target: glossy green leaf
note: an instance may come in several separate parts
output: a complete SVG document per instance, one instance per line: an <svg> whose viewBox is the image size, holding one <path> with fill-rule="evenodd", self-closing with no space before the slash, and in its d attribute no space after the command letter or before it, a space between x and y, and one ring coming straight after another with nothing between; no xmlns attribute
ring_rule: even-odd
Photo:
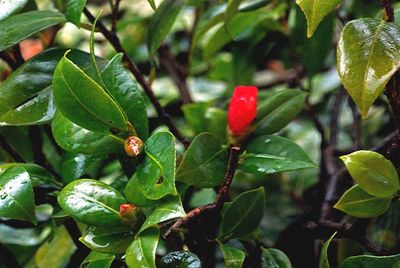
<svg viewBox="0 0 400 268"><path fill-rule="evenodd" d="M179 195L175 196L169 195L160 200L146 213L148 216L138 232L142 232L150 227L155 225L161 222L164 222L171 219L182 217L186 215L182 205L181 199L180 199Z"/></svg>
<svg viewBox="0 0 400 268"><path fill-rule="evenodd" d="M0 224L0 243L5 244L14 244L24 246L36 246L44 242L44 240L48 238L51 233L51 228L50 226L34 228L14 228L8 225L4 224Z"/></svg>
<svg viewBox="0 0 400 268"><path fill-rule="evenodd" d="M338 202L334 206L334 208L338 209L352 216L363 218L371 218L376 217L382 214L389 208L391 200L390 198L381 198L372 196L366 193L359 185L356 185L351 188L345 192Z"/></svg>
<svg viewBox="0 0 400 268"><path fill-rule="evenodd" d="M89 225L106 227L111 226L117 226L121 225L119 213L119 209L120 205L126 203L125 198L116 190L106 184L99 181L88 179L80 179L72 182L65 187L60 193L58 197L58 202L63 209L69 213L72 217L81 222Z"/></svg>
<svg viewBox="0 0 400 268"><path fill-rule="evenodd" d="M53 90L54 100L59 111L66 117L74 123L82 127L92 131L104 134L110 134L110 132L127 130L125 119L123 112L110 96L92 79L86 74L74 63L65 55L58 64L54 73L53 80Z"/></svg>
<svg viewBox="0 0 400 268"><path fill-rule="evenodd" d="M355 102L360 110L363 117L366 118L369 110L373 103L384 90L387 83L392 76L400 68L400 29L396 24L370 18L363 18L347 23L342 32L337 48L337 59L338 71L342 84Z"/></svg>
<svg viewBox="0 0 400 268"><path fill-rule="evenodd" d="M79 153L88 154L98 154L100 153L105 154L114 152L123 146L123 140L116 137L116 136L109 134L104 135L90 131L75 124L64 116L61 113L57 112L53 120L51 125L54 138L59 146L68 151Z"/></svg>
<svg viewBox="0 0 400 268"><path fill-rule="evenodd" d="M118 54L112 58L109 63L104 69L101 74L102 79L109 93L118 103L124 111L128 119L134 127L138 135L142 140L146 140L148 136L148 122L146 108L143 97L136 83L133 79L131 74L124 68L121 62L122 54Z"/></svg>
<svg viewBox="0 0 400 268"><path fill-rule="evenodd" d="M328 249L331 242L337 233L336 231L323 245L321 252L320 258L319 261L319 268L330 268L330 266L328 256Z"/></svg>
<svg viewBox="0 0 400 268"><path fill-rule="evenodd" d="M63 157L60 169L61 175L62 180L65 185L71 182L80 178L86 174L89 167L94 163L101 160L106 158L105 156L91 155L87 155L79 153L75 153L67 152Z"/></svg>
<svg viewBox="0 0 400 268"><path fill-rule="evenodd" d="M31 125L45 123L53 117L55 109L53 102L51 87L53 74L55 67L66 51L63 49L49 49L28 61L11 74L0 86L0 121L0 125ZM89 63L89 54L77 50L73 50L67 55L82 68L86 68Z"/></svg>
<svg viewBox="0 0 400 268"><path fill-rule="evenodd" d="M271 0L252 0L254 1L249 1L244 3L239 7L239 11L242 12L247 12L255 10L265 6L271 2Z"/></svg>
<svg viewBox="0 0 400 268"><path fill-rule="evenodd" d="M255 132L257 135L264 134L270 134L275 133L279 131L286 126L289 122L293 120L302 109L304 105L307 93L291 89L287 89L285 90L277 91L268 96L264 101L260 101L257 112L256 128Z"/></svg>
<svg viewBox="0 0 400 268"><path fill-rule="evenodd" d="M278 268L276 267L283 268L292 268L291 262L290 261L288 257L281 251L277 249L272 248L268 248L268 249L263 248L262 251L262 267L265 268Z"/></svg>
<svg viewBox="0 0 400 268"><path fill-rule="evenodd" d="M0 0L0 21L5 19L9 17L13 14L18 12L20 10L27 4L28 0Z"/></svg>
<svg viewBox="0 0 400 268"><path fill-rule="evenodd" d="M7 163L9 164L4 164L0 165L0 173L4 172L7 169L13 167L20 167L26 170L28 173L33 187L48 185L46 186L51 185L57 187L57 188L61 186L61 183L55 180L47 170L40 166L35 164L21 163Z"/></svg>
<svg viewBox="0 0 400 268"><path fill-rule="evenodd" d="M149 24L147 40L147 44L150 56L153 57L160 46L171 29L180 11L185 4L185 0L163 0L152 17Z"/></svg>
<svg viewBox="0 0 400 268"><path fill-rule="evenodd" d="M35 207L33 189L28 172L23 167L8 167L0 173L0 217L30 221L36 225Z"/></svg>
<svg viewBox="0 0 400 268"><path fill-rule="evenodd" d="M363 255L350 257L345 260L341 263L340 268L360 268L358 267L372 268L376 267L377 268L395 268L399 266L400 264L400 254L396 255L388 256L379 256Z"/></svg>
<svg viewBox="0 0 400 268"><path fill-rule="evenodd" d="M325 16L337 7L343 0L296 0L296 3L300 6L306 17L308 26L307 32L307 36L310 37L313 35L318 26Z"/></svg>
<svg viewBox="0 0 400 268"><path fill-rule="evenodd" d="M214 135L207 133L203 133L195 137L195 138L191 143L185 154L177 172L176 180L201 188L210 188L219 184L223 180L227 163L226 151L222 147L220 142Z"/></svg>
<svg viewBox="0 0 400 268"><path fill-rule="evenodd" d="M20 14L19 14L0 21L0 52L18 43L22 40L40 31L57 24L64 23L65 19L64 15L58 12L54 11L32 11Z"/></svg>
<svg viewBox="0 0 400 268"><path fill-rule="evenodd" d="M246 146L246 153L242 162L239 167L244 171L249 173L270 174L308 168L315 168L316 166L303 150L303 149L289 139L273 135L264 135L253 140Z"/></svg>
<svg viewBox="0 0 400 268"><path fill-rule="evenodd" d="M67 0L66 10L65 15L68 21L74 23L77 27L81 27L80 26L81 15L86 4L86 0Z"/></svg>
<svg viewBox="0 0 400 268"><path fill-rule="evenodd" d="M187 251L176 251L170 253L163 257L160 261L159 268L173 268L177 267L182 268L200 268L201 264L200 260L197 255L191 252Z"/></svg>
<svg viewBox="0 0 400 268"><path fill-rule="evenodd" d="M399 178L396 169L392 163L380 154L372 151L361 150L347 155L339 157L344 163L351 176L362 189L367 193L373 196L380 197L389 197L399 190Z"/></svg>
<svg viewBox="0 0 400 268"><path fill-rule="evenodd" d="M132 230L130 230L125 227L99 227L91 226L85 230L82 236L79 240L89 248L98 252L104 253L115 254L123 253L128 247L133 240L135 235Z"/></svg>
<svg viewBox="0 0 400 268"><path fill-rule="evenodd" d="M257 228L263 216L264 211L265 207L265 197L264 188L260 187L260 188L242 193L237 197L234 200L227 208L223 213L222 218L220 238L221 240L225 240L230 239L239 238L252 232Z"/></svg>
<svg viewBox="0 0 400 268"><path fill-rule="evenodd" d="M174 181L175 181L175 140L173 135L169 132L158 132L151 136L145 143L145 158L143 163L139 165L137 171L134 176L138 181L144 194L148 199L155 200L159 199L169 194L175 195L177 194Z"/></svg>
<svg viewBox="0 0 400 268"><path fill-rule="evenodd" d="M114 261L115 257L114 255L101 253L95 251L91 251L90 253L85 259L82 263L80 268L107 268L111 267L112 262Z"/></svg>
<svg viewBox="0 0 400 268"><path fill-rule="evenodd" d="M147 0L153 10L156 11L157 7L154 0Z"/></svg>
<svg viewBox="0 0 400 268"><path fill-rule="evenodd" d="M149 228L143 232L138 235L128 248L126 252L126 262L129 268L136 268L141 267L152 268L156 268L155 261L155 257L157 245L159 240L160 232L158 228Z"/></svg>
<svg viewBox="0 0 400 268"><path fill-rule="evenodd" d="M226 268L242 268L246 255L242 250L235 248L226 246L222 244L220 244L220 248L223 254Z"/></svg>

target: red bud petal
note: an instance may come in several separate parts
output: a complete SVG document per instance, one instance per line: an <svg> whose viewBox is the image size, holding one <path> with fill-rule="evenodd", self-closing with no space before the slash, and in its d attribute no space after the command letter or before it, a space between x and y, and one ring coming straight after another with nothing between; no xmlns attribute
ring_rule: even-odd
<svg viewBox="0 0 400 268"><path fill-rule="evenodd" d="M229 107L228 112L228 124L229 128L233 135L238 136L244 134L248 127L253 122L256 117L257 107L257 99L258 91L257 87L253 86L237 86L234 91Z"/></svg>

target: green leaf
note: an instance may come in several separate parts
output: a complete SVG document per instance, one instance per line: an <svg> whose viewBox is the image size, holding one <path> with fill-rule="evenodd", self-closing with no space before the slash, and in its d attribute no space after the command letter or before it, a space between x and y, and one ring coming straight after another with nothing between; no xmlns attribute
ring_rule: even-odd
<svg viewBox="0 0 400 268"><path fill-rule="evenodd" d="M54 25L60 24L65 22L65 18L63 14L55 11L32 11L20 14L19 14L0 21L0 52L16 44L30 36L38 32Z"/></svg>
<svg viewBox="0 0 400 268"><path fill-rule="evenodd" d="M86 174L88 169L92 164L107 158L107 157L103 155L99 156L100 155L87 155L79 153L75 153L67 152L63 157L60 169L61 171L61 176L62 180L65 185L71 182L80 178Z"/></svg>
<svg viewBox="0 0 400 268"><path fill-rule="evenodd" d="M328 249L330 244L334 237L337 233L336 231L323 245L321 252L320 258L319 261L319 268L330 268L330 266L328 256Z"/></svg>
<svg viewBox="0 0 400 268"><path fill-rule="evenodd" d="M65 15L68 21L74 23L79 29L80 25L81 15L86 4L86 0L67 0L66 10Z"/></svg>
<svg viewBox="0 0 400 268"><path fill-rule="evenodd" d="M369 110L373 103L384 90L387 83L392 76L400 68L400 29L396 24L370 18L363 18L347 23L342 32L337 48L337 61L339 76L344 87L355 102L360 110L363 118L366 118Z"/></svg>
<svg viewBox="0 0 400 268"><path fill-rule="evenodd" d="M154 0L147 0L153 10L156 11L157 9L157 7Z"/></svg>
<svg viewBox="0 0 400 268"><path fill-rule="evenodd" d="M376 217L382 214L389 208L391 200L390 198L380 198L372 196L363 191L363 189L358 185L356 185L351 188L345 192L338 202L334 206L334 208L338 209L352 216L363 218L371 218Z"/></svg>
<svg viewBox="0 0 400 268"><path fill-rule="evenodd" d="M128 229L124 227L99 227L91 226L85 230L82 236L79 240L89 248L98 252L104 253L115 254L123 253L134 239L134 235L133 231Z"/></svg>
<svg viewBox="0 0 400 268"><path fill-rule="evenodd" d="M260 188L242 193L237 197L234 200L227 208L223 213L222 217L221 230L219 237L222 241L229 239L239 238L252 232L257 228L263 216L264 211L265 207L265 197L264 188L260 186Z"/></svg>
<svg viewBox="0 0 400 268"><path fill-rule="evenodd" d="M53 78L53 88L54 100L59 111L66 117L74 123L82 127L92 131L104 134L109 134L116 131L123 131L127 130L124 114L119 107L114 101L100 86L69 59L65 55L57 65Z"/></svg>
<svg viewBox="0 0 400 268"><path fill-rule="evenodd" d="M242 0L230 0L226 8L225 14L224 17L224 26L228 33L229 35L229 24L232 19L236 14L238 11L240 4L244 1Z"/></svg>
<svg viewBox="0 0 400 268"><path fill-rule="evenodd" d="M33 154L32 150L28 150L25 148L32 148L32 144L31 140L29 136L29 129L25 127L19 126L3 126L5 127L0 127L0 135L5 139L7 143L15 149L26 162L33 162Z"/></svg>
<svg viewBox="0 0 400 268"><path fill-rule="evenodd" d="M107 268L111 267L111 265L115 258L115 256L113 255L101 253L95 251L91 251L89 255L85 258L81 265L81 268Z"/></svg>
<svg viewBox="0 0 400 268"><path fill-rule="evenodd" d="M226 246L222 244L220 244L220 248L223 254L226 268L242 268L246 255L242 250L235 248Z"/></svg>
<svg viewBox="0 0 400 268"><path fill-rule="evenodd" d="M66 51L63 49L49 49L28 61L11 74L0 86L0 125L34 125L48 122L53 117L55 109L53 102L51 87L53 74L55 67ZM67 55L82 68L86 68L90 62L89 54L77 50L73 50Z"/></svg>
<svg viewBox="0 0 400 268"><path fill-rule="evenodd" d="M158 228L149 228L138 235L128 248L126 252L126 262L129 268L145 267L148 268L156 268L155 261L155 257L157 245L159 240L160 232Z"/></svg>
<svg viewBox="0 0 400 268"><path fill-rule="evenodd" d="M368 267L374 268L372 267L381 268L393 268L397 267L400 263L400 254L396 255L388 256L374 256L366 255L356 256L350 257L346 259L341 263L340 268L357 268L361 267L370 268Z"/></svg>
<svg viewBox="0 0 400 268"><path fill-rule="evenodd" d="M182 268L200 268L201 266L201 262L197 255L191 252L187 251L176 251L170 253L163 257L160 261L159 268L173 268L177 267Z"/></svg>
<svg viewBox="0 0 400 268"><path fill-rule="evenodd" d="M180 11L185 4L185 0L163 0L152 17L149 24L147 40L147 44L149 52L151 58L154 57L158 49L171 29Z"/></svg>
<svg viewBox="0 0 400 268"><path fill-rule="evenodd" d="M135 81L133 80L132 76L123 66L121 62L122 54L118 54L111 59L111 60L103 70L101 74L102 79L109 93L118 103L124 111L128 119L133 125L138 136L145 141L148 136L148 122L146 108L144 100Z"/></svg>
<svg viewBox="0 0 400 268"><path fill-rule="evenodd" d="M47 237L51 234L51 227L49 226L37 228L13 228L8 225L4 224L0 224L0 243L5 244L13 244L23 246L36 246L44 242Z"/></svg>
<svg viewBox="0 0 400 268"><path fill-rule="evenodd" d="M325 16L337 7L343 0L296 0L296 2L301 8L307 19L307 25L308 23L307 32L307 37L311 38L318 26Z"/></svg>
<svg viewBox="0 0 400 268"><path fill-rule="evenodd" d="M399 178L396 169L390 161L378 153L371 151L360 150L345 156L341 156L340 158L344 163L351 176L365 192L373 196L380 197L389 197L399 190Z"/></svg>
<svg viewBox="0 0 400 268"><path fill-rule="evenodd" d="M18 12L19 11L27 4L28 0L1 0L0 3L0 21L5 19Z"/></svg>
<svg viewBox="0 0 400 268"><path fill-rule="evenodd" d="M0 217L30 221L36 225L35 206L33 189L28 172L24 168L16 166L7 168L0 173Z"/></svg>
<svg viewBox="0 0 400 268"><path fill-rule="evenodd" d="M309 168L315 168L316 166L303 150L303 149L289 139L273 135L264 135L253 140L246 146L246 153L242 162L239 167L245 172L263 174L272 174L287 171Z"/></svg>
<svg viewBox="0 0 400 268"><path fill-rule="evenodd" d="M138 181L144 194L148 199L155 200L159 199L169 194L175 195L177 194L174 181L175 179L175 140L173 135L169 132L158 132L150 137L145 143L145 149L144 151L146 156L143 163L139 165L137 171L134 176Z"/></svg>
<svg viewBox="0 0 400 268"><path fill-rule="evenodd" d="M281 251L277 249L271 248L267 249L263 248L262 251L262 267L265 268L278 268L276 267L283 268L292 268L291 262L290 261L288 257Z"/></svg>
<svg viewBox="0 0 400 268"><path fill-rule="evenodd" d="M219 141L214 135L207 133L202 133L195 137L187 150L177 171L176 180L201 188L210 188L219 184L223 180L227 163L226 152Z"/></svg>
<svg viewBox="0 0 400 268"><path fill-rule="evenodd" d="M57 112L52 122L52 132L55 139L58 145L64 149L68 151L79 153L88 154L98 154L100 153L105 154L115 152L118 148L122 148L123 140L116 137L116 136L109 134L104 135L90 131L75 124L68 119L59 112Z"/></svg>
<svg viewBox="0 0 400 268"><path fill-rule="evenodd" d="M175 196L171 196L169 195L160 200L151 208L148 213L146 211L147 217L145 221L141 227L138 233L142 232L150 227L162 222L172 219L182 217L186 215L182 205L181 199L180 199L179 195Z"/></svg>
<svg viewBox="0 0 400 268"><path fill-rule="evenodd" d="M120 205L126 203L125 198L116 190L106 184L99 181L88 179L80 179L72 182L65 187L60 193L58 197L58 202L62 208L66 211L75 219L81 222L89 225L106 227L113 226L119 226L121 225L119 213L119 209Z"/></svg>
<svg viewBox="0 0 400 268"><path fill-rule="evenodd" d="M275 133L279 131L287 125L302 109L304 105L307 93L291 89L287 89L272 93L271 95L268 95L264 101L261 101L258 107L257 114L256 127L255 134L259 135L264 134L270 134Z"/></svg>
<svg viewBox="0 0 400 268"><path fill-rule="evenodd" d="M50 185L55 187L58 188L61 186L61 183L55 180L47 170L40 166L35 164L21 163L7 163L9 164L4 164L0 165L0 174L9 168L15 167L19 167L25 169L28 173L33 187L44 186L48 186Z"/></svg>

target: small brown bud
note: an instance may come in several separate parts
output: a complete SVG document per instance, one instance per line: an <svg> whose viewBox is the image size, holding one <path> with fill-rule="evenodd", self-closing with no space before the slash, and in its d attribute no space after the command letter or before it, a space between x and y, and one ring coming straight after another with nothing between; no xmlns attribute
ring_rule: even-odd
<svg viewBox="0 0 400 268"><path fill-rule="evenodd" d="M143 141L138 137L136 136L130 136L125 139L124 146L125 151L127 154L128 155L132 157L136 157L140 155L143 149L144 145Z"/></svg>

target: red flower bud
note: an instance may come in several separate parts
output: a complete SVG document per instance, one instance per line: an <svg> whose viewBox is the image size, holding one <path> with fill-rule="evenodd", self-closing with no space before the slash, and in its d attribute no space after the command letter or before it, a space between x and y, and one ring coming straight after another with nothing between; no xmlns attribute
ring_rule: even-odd
<svg viewBox="0 0 400 268"><path fill-rule="evenodd" d="M121 205L120 206L119 212L121 220L121 221L128 225L132 227L134 227L138 221L138 214L140 209L134 205L132 204L123 204Z"/></svg>
<svg viewBox="0 0 400 268"><path fill-rule="evenodd" d="M257 99L258 91L257 87L253 86L237 86L234 90L232 98L229 106L228 113L228 125L231 132L234 136L239 136L245 134L245 132L256 117L257 107Z"/></svg>

